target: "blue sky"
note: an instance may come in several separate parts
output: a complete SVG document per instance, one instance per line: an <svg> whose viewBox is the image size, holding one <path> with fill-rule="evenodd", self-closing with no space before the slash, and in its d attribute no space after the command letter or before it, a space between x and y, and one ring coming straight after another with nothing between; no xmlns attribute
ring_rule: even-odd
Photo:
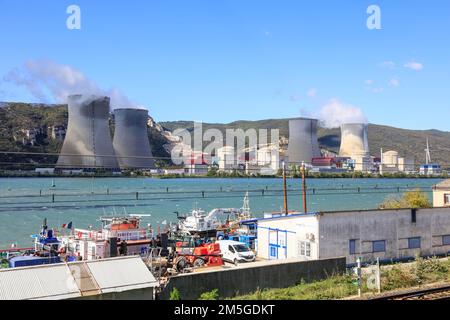
<svg viewBox="0 0 450 320"><path fill-rule="evenodd" d="M207 122L227 122L243 119L249 120L315 115L332 99L360 108L370 122L414 129L438 129L449 131L450 105L450 0L347 1L255 0L198 0L104 1L0 0L0 79L29 60L45 59L72 66L106 89L117 86L130 98L149 108L151 114L157 121L172 120L201 120ZM25 88L0 80L0 101L37 101ZM66 7L75 3L81 7L81 30L67 30L66 25ZM370 30L366 27L367 7L375 3L381 7L382 30Z"/></svg>

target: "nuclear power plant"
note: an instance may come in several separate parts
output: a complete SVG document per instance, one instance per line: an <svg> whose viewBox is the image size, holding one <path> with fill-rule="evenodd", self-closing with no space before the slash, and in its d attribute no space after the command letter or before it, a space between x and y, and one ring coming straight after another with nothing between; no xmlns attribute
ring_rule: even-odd
<svg viewBox="0 0 450 320"><path fill-rule="evenodd" d="M68 107L69 119L66 137L55 169L90 169L101 168L114 170L119 168L115 155L111 138L109 124L110 100L108 97L76 95L68 96Z"/></svg>
<svg viewBox="0 0 450 320"><path fill-rule="evenodd" d="M115 127L113 145L118 162L121 169L128 169L132 168L141 169L146 169L154 167L154 161L152 157L152 153L148 137L147 128L148 110L127 108L125 109L117 109L114 111L115 121Z"/></svg>
<svg viewBox="0 0 450 320"><path fill-rule="evenodd" d="M343 124L341 127L341 142L339 155L342 157L363 156L369 156L370 154L368 139L368 124L355 123L353 124Z"/></svg>
<svg viewBox="0 0 450 320"><path fill-rule="evenodd" d="M320 157L321 155L317 136L318 120L314 119L300 118L301 119L289 120L289 141L287 154L288 156L289 163L300 165L303 162L310 163L313 158Z"/></svg>

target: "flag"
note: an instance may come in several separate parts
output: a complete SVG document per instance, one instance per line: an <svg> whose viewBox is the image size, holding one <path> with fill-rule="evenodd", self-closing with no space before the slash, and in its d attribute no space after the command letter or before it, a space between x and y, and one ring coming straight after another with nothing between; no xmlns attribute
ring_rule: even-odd
<svg viewBox="0 0 450 320"><path fill-rule="evenodd" d="M72 222L67 223L69 224L64 224L63 223L62 228L67 229L72 229Z"/></svg>

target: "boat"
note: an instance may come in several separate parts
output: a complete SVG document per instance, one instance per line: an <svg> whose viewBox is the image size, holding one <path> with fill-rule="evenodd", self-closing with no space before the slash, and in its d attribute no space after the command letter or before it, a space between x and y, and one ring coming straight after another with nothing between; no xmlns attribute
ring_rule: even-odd
<svg viewBox="0 0 450 320"><path fill-rule="evenodd" d="M227 228L232 228L238 225L240 221L246 220L251 218L249 202L249 196L247 192L244 198L244 202L243 207L239 209L233 208L216 208L207 213L203 210L199 209L193 209L188 216L180 216L177 212L177 216L179 220L178 226L178 230L183 233L190 234L208 234L215 236L217 231Z"/></svg>
<svg viewBox="0 0 450 320"><path fill-rule="evenodd" d="M146 256L153 238L153 231L149 228L140 228L141 216L105 216L100 218L102 226L97 231L91 228L87 229L73 229L70 234L61 236L61 250L64 254L76 257L77 259L90 260L102 259L122 255L135 255Z"/></svg>

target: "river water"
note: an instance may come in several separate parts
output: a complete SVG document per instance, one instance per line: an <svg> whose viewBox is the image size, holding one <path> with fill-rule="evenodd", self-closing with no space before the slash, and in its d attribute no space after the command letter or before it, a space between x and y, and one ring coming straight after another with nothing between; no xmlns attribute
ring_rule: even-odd
<svg viewBox="0 0 450 320"><path fill-rule="evenodd" d="M72 222L75 227L86 228L90 226L99 227L98 218L103 215L120 214L140 214L151 215L143 218L142 224L151 224L155 227L166 221L177 221L175 212L186 213L195 207L209 210L219 207L240 208L246 191L249 191L251 212L259 218L265 212L279 211L283 205L282 180L257 178L241 179L202 179L198 178L186 179L116 178L0 178L0 248L5 248L15 243L22 247L29 246L32 242L30 235L38 233L44 217L48 219L49 226L61 227L62 224ZM309 179L307 183L308 189L308 212L320 211L374 209L388 196L398 195L407 190L420 188L428 192L431 199L431 187L442 180L436 179ZM300 210L302 206L300 190L301 181L297 179L288 179L289 201L289 210Z"/></svg>

